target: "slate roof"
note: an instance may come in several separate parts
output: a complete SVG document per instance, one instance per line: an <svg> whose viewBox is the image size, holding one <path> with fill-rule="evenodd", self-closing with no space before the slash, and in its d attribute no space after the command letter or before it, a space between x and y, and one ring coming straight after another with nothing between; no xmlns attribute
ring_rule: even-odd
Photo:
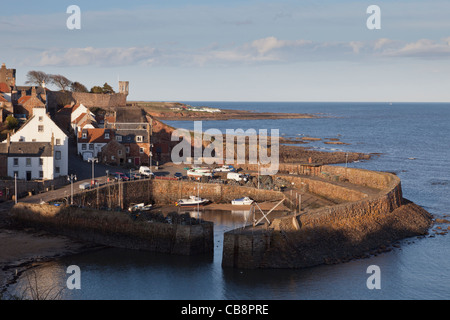
<svg viewBox="0 0 450 320"><path fill-rule="evenodd" d="M51 143L47 142L11 142L10 145L8 157L52 157L53 155L52 150ZM7 153L7 143L1 143L0 153L5 154Z"/></svg>

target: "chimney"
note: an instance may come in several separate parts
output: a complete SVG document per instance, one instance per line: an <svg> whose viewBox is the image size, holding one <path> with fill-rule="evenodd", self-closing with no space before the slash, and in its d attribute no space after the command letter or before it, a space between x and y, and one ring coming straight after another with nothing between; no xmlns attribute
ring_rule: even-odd
<svg viewBox="0 0 450 320"><path fill-rule="evenodd" d="M26 91L27 90L23 89L21 91L21 97L25 97L26 95Z"/></svg>
<svg viewBox="0 0 450 320"><path fill-rule="evenodd" d="M34 87L32 87L31 96L35 96L33 97L37 96L36 91L36 87L32 86Z"/></svg>
<svg viewBox="0 0 450 320"><path fill-rule="evenodd" d="M53 156L54 153L54 134L52 131L51 142L51 152Z"/></svg>

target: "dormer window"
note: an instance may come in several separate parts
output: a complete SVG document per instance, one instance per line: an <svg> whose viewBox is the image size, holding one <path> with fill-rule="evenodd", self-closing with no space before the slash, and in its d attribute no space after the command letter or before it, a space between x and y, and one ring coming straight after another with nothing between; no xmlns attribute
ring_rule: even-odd
<svg viewBox="0 0 450 320"><path fill-rule="evenodd" d="M143 140L143 136L136 136L136 142L142 142Z"/></svg>
<svg viewBox="0 0 450 320"><path fill-rule="evenodd" d="M105 133L105 139L110 139L110 134L109 133Z"/></svg>
<svg viewBox="0 0 450 320"><path fill-rule="evenodd" d="M123 141L122 140L122 136L118 136L120 135L116 136L116 140L119 142Z"/></svg>

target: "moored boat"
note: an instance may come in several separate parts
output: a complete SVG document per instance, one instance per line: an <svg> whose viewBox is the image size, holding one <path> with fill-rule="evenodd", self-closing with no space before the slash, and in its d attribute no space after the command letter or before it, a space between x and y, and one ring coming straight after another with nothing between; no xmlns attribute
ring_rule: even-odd
<svg viewBox="0 0 450 320"><path fill-rule="evenodd" d="M187 199L182 199L178 200L175 204L180 207L195 206L201 206L206 204L210 201L207 199L195 196L191 196Z"/></svg>
<svg viewBox="0 0 450 320"><path fill-rule="evenodd" d="M232 205L250 205L255 201L248 197L245 197L241 198L232 200Z"/></svg>

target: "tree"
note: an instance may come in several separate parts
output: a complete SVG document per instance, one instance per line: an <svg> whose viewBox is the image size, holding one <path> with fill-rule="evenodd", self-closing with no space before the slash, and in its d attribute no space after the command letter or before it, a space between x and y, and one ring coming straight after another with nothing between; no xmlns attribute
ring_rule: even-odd
<svg viewBox="0 0 450 320"><path fill-rule="evenodd" d="M9 115L6 119L7 126L9 130L13 130L17 128L19 123L18 124L18 120L14 117L15 116Z"/></svg>
<svg viewBox="0 0 450 320"><path fill-rule="evenodd" d="M89 92L87 88L82 84L78 82L73 82L70 86L71 91L74 92L80 92L87 93Z"/></svg>
<svg viewBox="0 0 450 320"><path fill-rule="evenodd" d="M61 75L50 75L50 81L53 85L57 86L60 90L65 91L72 83L72 81Z"/></svg>
<svg viewBox="0 0 450 320"><path fill-rule="evenodd" d="M109 84L105 83L103 86L103 93L106 94L111 94L115 93L115 92L111 86Z"/></svg>
<svg viewBox="0 0 450 320"><path fill-rule="evenodd" d="M90 93L104 94L103 93L103 88L99 86L95 86L91 88Z"/></svg>
<svg viewBox="0 0 450 320"><path fill-rule="evenodd" d="M27 78L26 84L30 84L34 85L41 86L43 82L44 82L48 83L50 80L50 75L46 74L45 72L32 70L33 71L29 71L26 76Z"/></svg>

